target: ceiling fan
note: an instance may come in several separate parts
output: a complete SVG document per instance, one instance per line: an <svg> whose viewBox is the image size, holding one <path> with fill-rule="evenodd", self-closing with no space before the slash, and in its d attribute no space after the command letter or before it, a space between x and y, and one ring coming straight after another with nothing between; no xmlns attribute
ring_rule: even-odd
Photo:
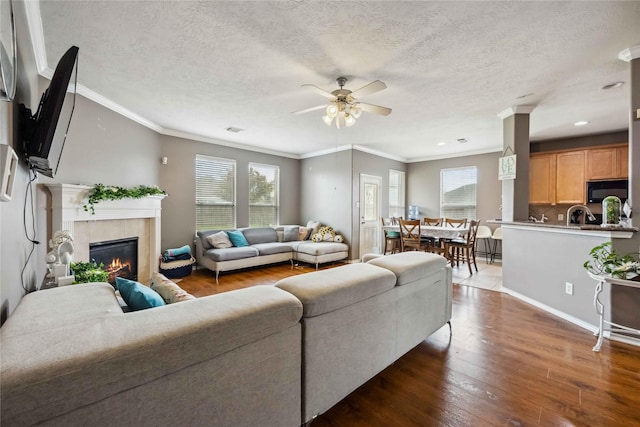
<svg viewBox="0 0 640 427"><path fill-rule="evenodd" d="M389 115L393 111L389 108L361 102L360 103L359 98L379 91L387 88L386 84L380 80L376 80L354 91L343 88L347 81L347 77L338 77L336 80L340 88L330 92L324 90L312 84L303 84L302 87L308 87L317 93L329 99L329 103L309 108L294 112L291 114L301 114L322 109L325 109L326 115L322 117L323 121L330 127L333 123L338 129L342 126L353 126L363 111L385 116Z"/></svg>

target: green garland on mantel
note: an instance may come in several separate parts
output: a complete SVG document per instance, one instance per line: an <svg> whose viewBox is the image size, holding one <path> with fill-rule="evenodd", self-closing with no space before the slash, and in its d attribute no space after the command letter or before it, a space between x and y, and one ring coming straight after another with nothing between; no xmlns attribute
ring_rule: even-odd
<svg viewBox="0 0 640 427"><path fill-rule="evenodd" d="M118 200L126 198L138 199L153 195L165 195L168 193L156 186L146 186L142 185L130 188L115 186L106 186L102 184L96 184L90 192L89 194L87 203L83 205L84 211L89 212L93 215L95 214L94 205L102 201L109 200Z"/></svg>

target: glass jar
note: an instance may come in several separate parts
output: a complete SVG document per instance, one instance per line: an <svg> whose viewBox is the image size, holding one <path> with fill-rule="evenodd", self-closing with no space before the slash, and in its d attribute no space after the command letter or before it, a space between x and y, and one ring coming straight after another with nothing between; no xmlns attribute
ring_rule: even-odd
<svg viewBox="0 0 640 427"><path fill-rule="evenodd" d="M620 224L621 208L622 204L620 199L615 196L608 196L603 199L602 206L603 218L602 227L613 226L619 226Z"/></svg>

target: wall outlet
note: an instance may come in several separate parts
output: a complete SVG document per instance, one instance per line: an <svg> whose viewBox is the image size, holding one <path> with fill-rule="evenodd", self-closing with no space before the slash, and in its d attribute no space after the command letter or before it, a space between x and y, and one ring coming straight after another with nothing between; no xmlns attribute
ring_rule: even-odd
<svg viewBox="0 0 640 427"><path fill-rule="evenodd" d="M563 221L564 219L564 214L559 214L557 215L558 221Z"/></svg>
<svg viewBox="0 0 640 427"><path fill-rule="evenodd" d="M573 284L569 282L565 282L565 293L572 296L573 294Z"/></svg>

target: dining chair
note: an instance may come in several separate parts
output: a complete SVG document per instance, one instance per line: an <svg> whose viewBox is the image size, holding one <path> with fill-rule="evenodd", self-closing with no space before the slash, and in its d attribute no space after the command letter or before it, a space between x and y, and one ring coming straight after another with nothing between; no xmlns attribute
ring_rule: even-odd
<svg viewBox="0 0 640 427"><path fill-rule="evenodd" d="M428 251L436 253L444 254L444 249L443 245L441 241L438 237L432 236L423 236L423 239L426 239L429 243ZM422 224L426 226L439 226L443 225L443 218L434 218L424 217Z"/></svg>
<svg viewBox="0 0 640 427"><path fill-rule="evenodd" d="M425 250L429 243L421 238L421 220L400 220L400 230L401 252L403 252L410 248L414 250Z"/></svg>
<svg viewBox="0 0 640 427"><path fill-rule="evenodd" d="M443 222L442 218L434 218L424 217L423 220L423 225L432 226L439 226L443 224Z"/></svg>
<svg viewBox="0 0 640 427"><path fill-rule="evenodd" d="M452 239L445 242L445 249L447 258L450 260L452 266L459 266L460 262L466 262L468 266L470 274L473 274L471 266L472 262L477 273L478 270L475 255L475 244L479 221L471 220L469 223L469 231L464 238Z"/></svg>
<svg viewBox="0 0 640 427"><path fill-rule="evenodd" d="M391 230L387 230L383 228L383 230L385 241L384 246L384 250L383 254L386 254L390 250L392 254L400 251L401 246L400 235L400 231ZM381 217L382 226L396 225L398 224L394 224L394 218L387 218Z"/></svg>
<svg viewBox="0 0 640 427"><path fill-rule="evenodd" d="M445 218L445 222L446 226L447 226L455 228L462 228L466 227L467 223L467 219L466 218L460 219L449 218Z"/></svg>

